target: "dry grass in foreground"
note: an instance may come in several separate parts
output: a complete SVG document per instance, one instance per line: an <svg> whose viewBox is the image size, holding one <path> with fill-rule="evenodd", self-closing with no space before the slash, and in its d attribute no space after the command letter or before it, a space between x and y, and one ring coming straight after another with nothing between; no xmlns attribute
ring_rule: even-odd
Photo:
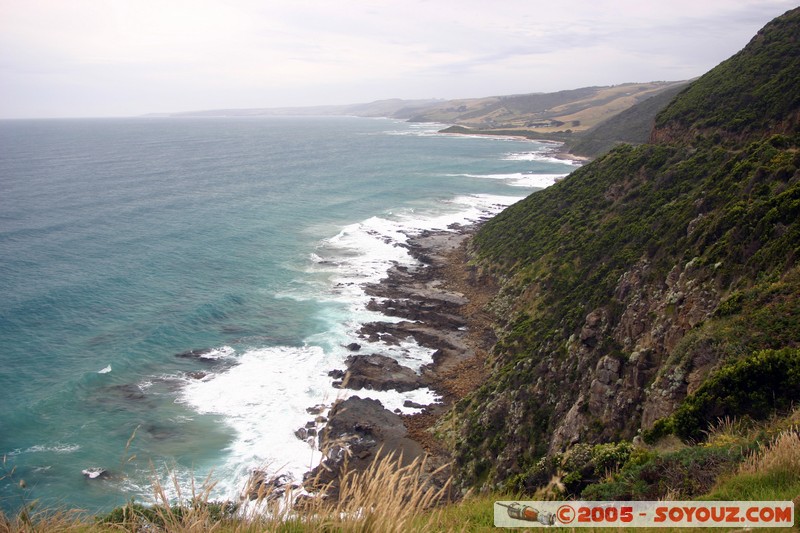
<svg viewBox="0 0 800 533"><path fill-rule="evenodd" d="M774 439L743 462L739 470L741 474L758 474L767 471L781 471L794 474L800 478L800 434L794 431L783 431Z"/></svg>
<svg viewBox="0 0 800 533"><path fill-rule="evenodd" d="M278 495L262 486L255 500L237 505L231 502L213 502L208 497L212 485L205 484L198 492L192 487L191 498L180 497L177 503L168 501L164 488L158 482L154 484L154 506L145 506L131 502L103 517L90 517L73 511L33 512L28 508L12 519L0 514L0 532L146 532L160 531L173 532L299 532L303 531L380 532L428 531L433 529L434 513L429 512L449 493L449 482L439 489L431 485L424 458L420 458L403 467L402 457L382 456L363 472L347 471L339 478L339 498L334 501L326 498L324 488L316 495L302 495L291 491Z"/></svg>
<svg viewBox="0 0 800 533"><path fill-rule="evenodd" d="M12 518L0 515L0 532L192 532L270 532L297 533L309 531L336 532L480 532L493 530L493 500L507 498L492 494L468 498L460 502L443 505L450 487L437 488L428 483L424 459L405 466L399 457L383 457L364 472L347 471L339 480L340 498L335 501L325 498L323 489L313 496L287 493L280 496L266 485L260 487L257 499L239 505L209 501L207 485L180 502L168 504L165 490L156 483L154 487L155 505L148 507L132 503L117 509L105 517L91 517L71 511L39 512L25 511ZM699 499L705 500L792 500L800 506L800 434L794 426L764 443L744 460L733 474L719 479L716 488ZM665 531L653 529L636 531ZM288 502L296 502L293 509Z"/></svg>

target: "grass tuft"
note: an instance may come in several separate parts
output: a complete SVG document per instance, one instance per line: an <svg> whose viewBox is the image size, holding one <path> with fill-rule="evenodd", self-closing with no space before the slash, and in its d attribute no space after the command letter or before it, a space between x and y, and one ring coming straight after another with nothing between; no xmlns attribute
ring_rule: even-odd
<svg viewBox="0 0 800 533"><path fill-rule="evenodd" d="M748 457L741 465L738 473L747 474L758 474L770 471L781 471L794 476L800 481L800 434L795 430L782 432L768 444Z"/></svg>

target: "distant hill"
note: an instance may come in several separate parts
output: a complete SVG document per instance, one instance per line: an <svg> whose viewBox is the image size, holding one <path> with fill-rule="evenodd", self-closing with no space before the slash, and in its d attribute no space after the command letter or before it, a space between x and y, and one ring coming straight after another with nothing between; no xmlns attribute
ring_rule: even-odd
<svg viewBox="0 0 800 533"><path fill-rule="evenodd" d="M448 101L431 107L410 119L415 121L448 123L489 133L493 130L516 131L522 135L529 133L547 134L557 132L579 132L587 130L640 102L685 82L652 82L648 83L630 83L607 87L591 87L548 93L539 93Z"/></svg>
<svg viewBox="0 0 800 533"><path fill-rule="evenodd" d="M642 144L648 141L655 122L656 115L672 101L679 92L687 86L688 82L674 85L663 91L642 101L612 117L583 132L568 139L563 148L565 152L585 157L594 158L607 152L619 143Z"/></svg>
<svg viewBox="0 0 800 533"><path fill-rule="evenodd" d="M181 117L230 117L263 116L349 116L407 118L431 106L440 104L443 100L416 100L389 99L365 103L338 105L309 106L264 108L232 108L160 114L156 116Z"/></svg>
<svg viewBox="0 0 800 533"><path fill-rule="evenodd" d="M536 139L548 139L571 142L586 134L586 143L575 145L582 155L594 156L618 142L643 142L649 133L649 123L657 111L656 106L667 104L668 97L655 98L662 94L672 94L686 82L650 82L646 83L630 83L607 87L589 87L550 93L540 93L453 100L414 100L390 99L358 104L303 107L229 109L208 110L154 115L150 116L196 117L293 116L316 116L339 115L370 117L387 117L419 122L441 123L454 125L443 131L467 134L473 133L523 136ZM626 115L626 120L616 122L605 129L594 129L625 111L644 102L651 102Z"/></svg>

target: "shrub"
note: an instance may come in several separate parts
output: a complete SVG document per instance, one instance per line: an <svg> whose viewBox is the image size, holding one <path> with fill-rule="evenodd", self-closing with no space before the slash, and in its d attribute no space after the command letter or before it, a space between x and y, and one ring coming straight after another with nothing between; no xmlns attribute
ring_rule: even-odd
<svg viewBox="0 0 800 533"><path fill-rule="evenodd" d="M652 500L664 498L681 499L689 499L708 492L720 474L731 471L741 460L745 452L741 446L726 447L688 447L675 452L663 454L637 450L615 476L604 482L589 485L581 492L581 498L589 500Z"/></svg>
<svg viewBox="0 0 800 533"><path fill-rule="evenodd" d="M687 397L675 412L669 417L656 421L652 428L642 434L645 442L651 443L668 434L675 434L685 440L702 441L709 427L724 417L749 417L755 420L762 420L777 412L788 411L796 401L800 400L800 348L786 348L781 350L762 350L744 359L727 364L714 374L696 391Z"/></svg>
<svg viewBox="0 0 800 533"><path fill-rule="evenodd" d="M633 446L628 442L622 442L591 445L582 443L576 445L565 454L561 464L563 475L561 481L568 495L578 496L588 486L621 467L626 463L631 456Z"/></svg>

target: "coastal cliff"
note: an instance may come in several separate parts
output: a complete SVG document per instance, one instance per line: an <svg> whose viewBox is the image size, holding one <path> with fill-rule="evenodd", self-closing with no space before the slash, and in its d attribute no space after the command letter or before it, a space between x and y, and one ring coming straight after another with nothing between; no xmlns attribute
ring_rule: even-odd
<svg viewBox="0 0 800 533"><path fill-rule="evenodd" d="M440 490L452 475L457 489L449 497L474 489L530 494L546 487L554 496L608 499L705 495L718 475L742 459L742 447L690 458L659 458L660 463L681 462L677 472L658 472L655 477L678 476L668 489L646 486L638 493L589 488L605 469L622 468L635 451L666 438L692 443L704 441L720 419L755 421L789 415L800 395L800 86L800 7L769 23L742 51L686 87L655 116L648 144L621 146L480 224L410 237L407 247L420 264L414 268L394 266L383 281L366 287L370 309L392 318L363 325L359 333L367 350L377 342L396 345L409 337L434 352L433 362L414 370L378 353L358 353L363 345L354 342L346 368L332 371L336 387L374 390L432 388L443 400L412 415L393 414L374 401L355 398L334 405L318 443L326 458L305 480L308 487L335 482L346 468L365 470L374 459L397 453L406 460L432 455L425 481ZM688 467L700 472L697 482L685 483Z"/></svg>
<svg viewBox="0 0 800 533"><path fill-rule="evenodd" d="M764 418L800 399L800 374L795 369L800 356L800 85L800 9L794 9L765 26L743 50L685 88L657 117L648 145L618 147L548 189L537 192L485 223L468 245L470 266L477 277L495 282L499 291L486 308L495 317L497 341L486 362L487 378L439 423L439 432L452 440L457 480L462 488L477 487L531 492L547 483L556 470L550 459L578 445L612 442L628 443L639 435L651 440L669 434L697 441L720 416ZM735 385L722 387L721 377L736 374Z"/></svg>

